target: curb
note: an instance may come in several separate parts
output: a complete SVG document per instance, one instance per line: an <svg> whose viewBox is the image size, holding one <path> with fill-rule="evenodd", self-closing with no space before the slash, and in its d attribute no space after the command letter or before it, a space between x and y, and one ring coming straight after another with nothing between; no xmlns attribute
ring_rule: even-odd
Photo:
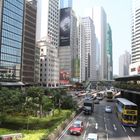
<svg viewBox="0 0 140 140"><path fill-rule="evenodd" d="M57 127L52 133L48 135L49 136L45 138L45 135L44 138L40 139L43 140L53 140L57 139L65 128L65 126L66 126L72 121L70 120L74 120L73 119L76 115L75 111L74 113L72 113L69 119L67 119L64 121L58 126Z"/></svg>

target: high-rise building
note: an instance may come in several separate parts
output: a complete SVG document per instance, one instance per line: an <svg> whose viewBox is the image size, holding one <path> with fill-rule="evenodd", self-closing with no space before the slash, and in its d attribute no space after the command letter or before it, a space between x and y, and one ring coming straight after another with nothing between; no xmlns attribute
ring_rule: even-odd
<svg viewBox="0 0 140 140"><path fill-rule="evenodd" d="M107 43L106 41L107 45L106 43L107 47L106 45L107 53L107 67L108 75L107 73L108 77L107 79L109 80L113 80L113 67L112 52L112 33L110 25L108 23L107 28Z"/></svg>
<svg viewBox="0 0 140 140"><path fill-rule="evenodd" d="M132 0L132 18L131 27L132 25L131 30L132 35L131 38L131 63L129 69L129 74L132 75L140 74L140 44L139 46L140 42L140 19L139 21L140 13L140 1L138 0Z"/></svg>
<svg viewBox="0 0 140 140"><path fill-rule="evenodd" d="M106 14L103 8L101 7L94 7L92 10L92 18L94 22L95 28L95 32L98 42L100 52L99 55L100 53L99 60L100 60L99 63L99 80L107 80L107 58L106 43L106 33L107 21Z"/></svg>
<svg viewBox="0 0 140 140"><path fill-rule="evenodd" d="M56 47L49 43L47 39L45 38L43 38L43 39L37 42L37 45L40 49L40 85L44 87L55 87L59 85L59 66L58 49Z"/></svg>
<svg viewBox="0 0 140 140"><path fill-rule="evenodd" d="M65 8L71 7L72 9L72 0L60 0L60 9Z"/></svg>
<svg viewBox="0 0 140 140"><path fill-rule="evenodd" d="M78 80L80 74L79 69L78 51L78 47L77 30L77 19L74 12L71 8L64 8L60 10L60 34L59 49L60 67L60 76L62 73L66 73L67 75L67 80L64 80L61 75L60 78L60 83L62 84L66 84L70 82L70 80Z"/></svg>
<svg viewBox="0 0 140 140"><path fill-rule="evenodd" d="M131 40L131 53L132 51L131 58L131 64L129 69L130 75L140 74L140 44L139 46L140 42L140 19L139 21L140 17L139 19L140 15L140 1L138 0L132 0L132 18L131 27L132 25L131 31L132 35Z"/></svg>
<svg viewBox="0 0 140 140"><path fill-rule="evenodd" d="M0 3L0 81L21 81L21 71L22 59L23 37L24 11L25 0L19 0L21 1L13 0L14 1L6 0L1 0Z"/></svg>
<svg viewBox="0 0 140 140"><path fill-rule="evenodd" d="M40 59L40 82L42 86L49 87L54 87L59 84L58 83L59 75L57 75L58 69L57 63L55 58L57 58L58 60L57 54L59 43L59 4L59 0L38 0L38 4L37 5L38 9L37 14L37 35L36 39L38 43L37 43L41 50L40 49L40 54L44 53L43 54L43 57L41 54ZM56 69L55 67L56 65Z"/></svg>
<svg viewBox="0 0 140 140"><path fill-rule="evenodd" d="M86 80L95 81L96 81L96 42L95 31L93 21L90 17L84 17L83 16L82 21L84 27L85 33L85 66Z"/></svg>
<svg viewBox="0 0 140 140"><path fill-rule="evenodd" d="M36 21L37 9L36 0L26 0L25 8L24 13L24 26L23 43L22 58L22 62L21 79L22 77L21 81L26 84L33 84L38 82L36 81L35 80L35 61L36 45Z"/></svg>
<svg viewBox="0 0 140 140"><path fill-rule="evenodd" d="M131 56L129 52L125 51L125 53L120 56L119 59L119 76L125 76L129 75L129 66L131 62Z"/></svg>
<svg viewBox="0 0 140 140"><path fill-rule="evenodd" d="M132 64L138 62L140 62L140 44L139 46L140 42L140 29L139 31L140 27L139 28L140 24L140 19L139 21L140 13L140 1L138 0L133 0L132 3L132 37L131 41L132 39L131 43L132 49L131 48L132 52L132 57L131 62Z"/></svg>
<svg viewBox="0 0 140 140"><path fill-rule="evenodd" d="M85 44L85 33L84 26L82 22L81 18L79 18L78 23L78 57L80 61L80 81L79 79L80 82L85 81L85 76L86 78L85 71L85 49L86 51Z"/></svg>
<svg viewBox="0 0 140 140"><path fill-rule="evenodd" d="M38 7L37 16L37 35L36 39L37 41L42 39L43 38L47 36L47 39L49 39L49 42L53 45L57 47L58 47L59 39L59 0L38 0L37 7Z"/></svg>

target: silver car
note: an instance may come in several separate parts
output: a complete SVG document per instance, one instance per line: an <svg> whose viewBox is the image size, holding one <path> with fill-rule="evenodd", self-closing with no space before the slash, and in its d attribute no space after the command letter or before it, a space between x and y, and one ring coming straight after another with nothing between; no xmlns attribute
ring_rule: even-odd
<svg viewBox="0 0 140 140"><path fill-rule="evenodd" d="M105 112L110 113L112 113L112 109L111 106L106 106L105 108Z"/></svg>

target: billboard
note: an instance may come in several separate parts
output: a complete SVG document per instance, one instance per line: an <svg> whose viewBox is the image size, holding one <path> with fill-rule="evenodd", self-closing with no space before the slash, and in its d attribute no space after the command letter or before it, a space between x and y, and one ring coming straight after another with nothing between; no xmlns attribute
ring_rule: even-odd
<svg viewBox="0 0 140 140"><path fill-rule="evenodd" d="M60 70L60 84L69 84L70 82L70 74L67 72L63 70Z"/></svg>
<svg viewBox="0 0 140 140"><path fill-rule="evenodd" d="M70 44L70 27L71 23L70 25L71 21L71 8L64 8L60 10L60 42L59 46L69 46Z"/></svg>

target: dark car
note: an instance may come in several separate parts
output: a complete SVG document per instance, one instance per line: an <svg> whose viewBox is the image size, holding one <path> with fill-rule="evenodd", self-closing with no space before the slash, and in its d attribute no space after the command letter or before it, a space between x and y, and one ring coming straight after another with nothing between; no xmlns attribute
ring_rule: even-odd
<svg viewBox="0 0 140 140"><path fill-rule="evenodd" d="M95 101L94 99L94 104L99 104L100 102L97 98Z"/></svg>

